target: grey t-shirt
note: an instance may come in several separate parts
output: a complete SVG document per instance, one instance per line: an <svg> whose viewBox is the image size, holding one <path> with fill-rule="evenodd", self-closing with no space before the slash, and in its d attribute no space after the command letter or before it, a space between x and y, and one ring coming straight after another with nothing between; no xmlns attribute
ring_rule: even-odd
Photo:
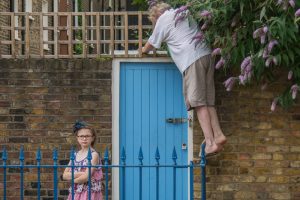
<svg viewBox="0 0 300 200"><path fill-rule="evenodd" d="M155 26L153 32L148 41L150 44L156 48L160 48L162 42L166 42L168 46L171 56L181 73L182 73L193 63L201 57L207 55L211 53L211 51L203 41L195 47L195 39L193 42L192 39L199 31L198 27L195 22L190 24L188 19L186 18L182 21L178 22L175 27L175 20L174 18L176 10L171 9L164 12L158 19Z"/></svg>

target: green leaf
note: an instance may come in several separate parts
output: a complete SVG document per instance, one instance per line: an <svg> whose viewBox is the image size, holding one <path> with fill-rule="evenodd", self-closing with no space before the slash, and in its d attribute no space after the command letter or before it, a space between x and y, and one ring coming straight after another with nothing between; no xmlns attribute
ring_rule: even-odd
<svg viewBox="0 0 300 200"><path fill-rule="evenodd" d="M294 62L294 55L293 51L289 49L288 52L287 52L289 57L293 64Z"/></svg>
<svg viewBox="0 0 300 200"><path fill-rule="evenodd" d="M296 54L300 55L300 48L295 47L294 49L296 53Z"/></svg>
<svg viewBox="0 0 300 200"><path fill-rule="evenodd" d="M275 56L278 62L278 65L281 65L281 55L279 54Z"/></svg>
<svg viewBox="0 0 300 200"><path fill-rule="evenodd" d="M283 54L282 56L283 60L287 66L288 64L289 66L289 59L287 55L288 54Z"/></svg>
<svg viewBox="0 0 300 200"><path fill-rule="evenodd" d="M262 57L263 51L265 49L260 49L258 53L258 57Z"/></svg>
<svg viewBox="0 0 300 200"><path fill-rule="evenodd" d="M288 29L287 32L289 36L290 39L291 37L293 41L297 41L294 30L292 29Z"/></svg>
<svg viewBox="0 0 300 200"><path fill-rule="evenodd" d="M241 16L243 16L244 3L242 2L240 2L240 8Z"/></svg>
<svg viewBox="0 0 300 200"><path fill-rule="evenodd" d="M262 19L265 15L266 11L266 7L264 6L261 11L260 14L260 21L262 21Z"/></svg>
<svg viewBox="0 0 300 200"><path fill-rule="evenodd" d="M289 86L288 89L287 87L285 91L279 98L279 103L286 109L292 105L293 105L293 101L292 97Z"/></svg>

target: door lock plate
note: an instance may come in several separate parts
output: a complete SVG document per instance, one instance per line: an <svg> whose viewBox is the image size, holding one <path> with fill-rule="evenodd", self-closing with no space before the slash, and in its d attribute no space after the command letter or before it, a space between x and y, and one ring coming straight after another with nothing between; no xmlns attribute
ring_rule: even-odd
<svg viewBox="0 0 300 200"><path fill-rule="evenodd" d="M167 118L166 121L168 123L176 124L180 124L188 122L188 119L184 118Z"/></svg>

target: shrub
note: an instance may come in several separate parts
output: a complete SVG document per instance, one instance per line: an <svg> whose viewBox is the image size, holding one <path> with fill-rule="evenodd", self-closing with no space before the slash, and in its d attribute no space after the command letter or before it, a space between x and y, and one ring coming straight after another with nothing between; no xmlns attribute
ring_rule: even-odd
<svg viewBox="0 0 300 200"><path fill-rule="evenodd" d="M300 1L288 0L194 0L190 1L184 0L169 0L168 3L175 7L184 6L188 6L189 14L185 16L197 21L204 37L198 36L198 40L205 39L211 46L213 50L213 55L217 56L216 68L221 69L235 75L227 79L224 84L228 92L237 83L244 85L255 82L261 84L263 89L269 84L277 80L282 76L286 77L287 81L286 89L282 91L278 91L278 96L275 97L270 110L274 110L277 103L280 103L283 107L288 107L292 105L300 88L300 39L299 34L300 12Z"/></svg>

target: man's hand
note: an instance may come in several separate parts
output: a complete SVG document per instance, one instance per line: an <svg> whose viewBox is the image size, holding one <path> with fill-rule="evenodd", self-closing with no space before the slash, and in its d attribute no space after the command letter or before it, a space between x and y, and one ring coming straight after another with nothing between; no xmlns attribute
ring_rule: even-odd
<svg viewBox="0 0 300 200"><path fill-rule="evenodd" d="M145 47L142 47L142 54L146 54L149 53L145 51Z"/></svg>
<svg viewBox="0 0 300 200"><path fill-rule="evenodd" d="M145 54L149 52L150 51L155 49L148 41L142 49L142 53Z"/></svg>

